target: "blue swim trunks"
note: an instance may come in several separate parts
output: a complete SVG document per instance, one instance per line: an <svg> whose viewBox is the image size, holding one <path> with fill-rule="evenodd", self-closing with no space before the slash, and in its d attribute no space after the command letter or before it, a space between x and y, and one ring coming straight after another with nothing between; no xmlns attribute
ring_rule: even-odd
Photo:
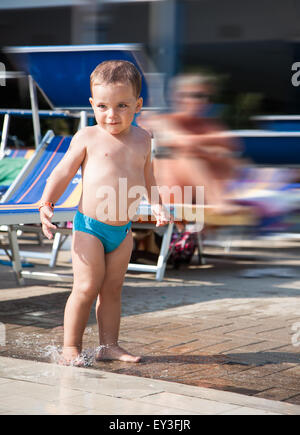
<svg viewBox="0 0 300 435"><path fill-rule="evenodd" d="M73 231L80 231L91 234L99 239L103 245L105 253L111 252L117 248L122 242L125 238L129 231L131 227L131 222L128 222L127 224L119 226L110 225L94 219L87 216L78 211L77 212L74 217L73 222Z"/></svg>

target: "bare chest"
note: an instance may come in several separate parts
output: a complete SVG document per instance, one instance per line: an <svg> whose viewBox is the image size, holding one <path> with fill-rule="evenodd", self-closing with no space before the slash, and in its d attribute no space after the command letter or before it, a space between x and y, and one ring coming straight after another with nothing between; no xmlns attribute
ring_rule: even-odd
<svg viewBox="0 0 300 435"><path fill-rule="evenodd" d="M85 176L91 177L92 176L94 180L104 178L108 176L127 177L131 178L135 174L138 176L143 171L146 159L147 153L146 147L142 144L134 143L130 144L108 143L104 143L90 148L87 153L86 160L84 163L83 168Z"/></svg>

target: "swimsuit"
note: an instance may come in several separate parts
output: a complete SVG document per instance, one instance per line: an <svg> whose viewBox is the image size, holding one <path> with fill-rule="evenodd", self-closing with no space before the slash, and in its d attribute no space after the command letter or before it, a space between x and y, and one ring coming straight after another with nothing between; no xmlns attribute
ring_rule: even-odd
<svg viewBox="0 0 300 435"><path fill-rule="evenodd" d="M73 224L73 231L80 231L91 234L99 239L103 245L105 253L108 253L116 249L122 242L125 238L129 231L131 227L131 222L128 222L127 224L119 226L110 225L94 219L87 216L78 211L77 212L74 217Z"/></svg>

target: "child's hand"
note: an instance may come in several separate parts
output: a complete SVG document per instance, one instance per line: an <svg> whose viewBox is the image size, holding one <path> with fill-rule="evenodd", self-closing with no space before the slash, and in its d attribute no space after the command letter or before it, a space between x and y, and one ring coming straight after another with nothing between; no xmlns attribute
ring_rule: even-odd
<svg viewBox="0 0 300 435"><path fill-rule="evenodd" d="M156 225L157 227L165 225L173 221L173 218L168 211L163 205L158 204L154 206L152 206L152 211L156 219Z"/></svg>
<svg viewBox="0 0 300 435"><path fill-rule="evenodd" d="M51 219L53 215L53 211L51 207L44 205L46 206L41 207L40 210L40 218L42 225L42 229L44 234L49 240L53 238L53 233L52 235L51 229L55 229L56 227L55 225L51 223Z"/></svg>

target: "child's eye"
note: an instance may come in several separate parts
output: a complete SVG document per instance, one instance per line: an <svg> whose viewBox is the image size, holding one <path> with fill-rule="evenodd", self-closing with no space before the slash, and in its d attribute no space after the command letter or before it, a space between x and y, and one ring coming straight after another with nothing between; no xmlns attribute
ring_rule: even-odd
<svg viewBox="0 0 300 435"><path fill-rule="evenodd" d="M103 104L99 104L97 107L100 109L104 109L107 107Z"/></svg>
<svg viewBox="0 0 300 435"><path fill-rule="evenodd" d="M125 108L128 106L126 104L122 103L120 103L119 106L121 108Z"/></svg>

